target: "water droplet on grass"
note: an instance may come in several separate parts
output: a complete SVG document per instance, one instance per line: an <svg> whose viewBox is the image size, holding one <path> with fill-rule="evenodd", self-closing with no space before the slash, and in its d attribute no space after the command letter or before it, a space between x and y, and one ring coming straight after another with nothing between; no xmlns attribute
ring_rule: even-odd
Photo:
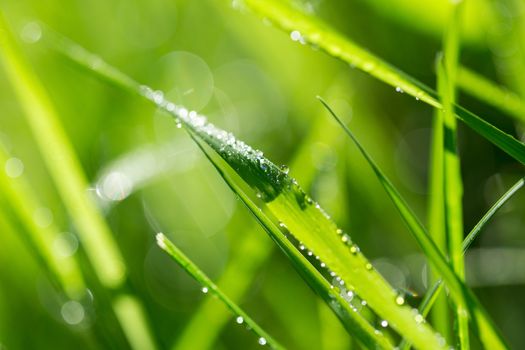
<svg viewBox="0 0 525 350"><path fill-rule="evenodd" d="M386 320L382 320L380 323L383 328L389 327L388 326L388 321Z"/></svg>
<svg viewBox="0 0 525 350"><path fill-rule="evenodd" d="M202 293L207 294L209 290L207 287L202 287L201 289Z"/></svg>
<svg viewBox="0 0 525 350"><path fill-rule="evenodd" d="M281 165L281 167L280 168L283 173L287 175L289 172L289 167L286 165Z"/></svg>
<svg viewBox="0 0 525 350"><path fill-rule="evenodd" d="M395 91L400 93L404 93L403 89L402 88L398 86L398 87L395 88Z"/></svg>
<svg viewBox="0 0 525 350"><path fill-rule="evenodd" d="M238 324L242 324L244 322L244 318L242 316L238 316L236 319L236 323Z"/></svg>
<svg viewBox="0 0 525 350"><path fill-rule="evenodd" d="M267 344L267 340L263 337L261 337L258 339L258 343L263 346Z"/></svg>
<svg viewBox="0 0 525 350"><path fill-rule="evenodd" d="M402 295L398 295L395 300L396 304L399 305L403 305L405 302L405 300L403 296Z"/></svg>

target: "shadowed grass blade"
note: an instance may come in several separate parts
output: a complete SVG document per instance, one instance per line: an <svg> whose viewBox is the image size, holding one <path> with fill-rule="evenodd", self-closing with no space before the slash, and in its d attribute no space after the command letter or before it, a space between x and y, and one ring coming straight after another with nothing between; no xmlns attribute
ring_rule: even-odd
<svg viewBox="0 0 525 350"><path fill-rule="evenodd" d="M470 313L476 333L487 348L496 349L506 349L507 347L503 339L495 327L471 290L467 288L463 282L458 278L451 268L442 254L428 235L424 227L397 190L387 177L383 173L346 125L342 122L328 105L321 98L319 99L352 140L363 155L371 167L406 223L412 234L433 266L442 276L450 290L452 296L456 303L469 308Z"/></svg>
<svg viewBox="0 0 525 350"><path fill-rule="evenodd" d="M250 317L227 296L223 293L211 279L200 269L162 233L156 235L157 245L169 255L189 274L198 282L203 286L202 289L203 292L212 294L216 296L237 316L236 321L239 324L244 324L259 337L258 341L260 345L267 345L273 349L284 349Z"/></svg>

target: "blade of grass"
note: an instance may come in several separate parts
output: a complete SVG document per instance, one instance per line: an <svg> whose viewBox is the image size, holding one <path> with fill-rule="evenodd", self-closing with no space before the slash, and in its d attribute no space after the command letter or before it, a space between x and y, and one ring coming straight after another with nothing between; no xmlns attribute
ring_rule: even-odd
<svg viewBox="0 0 525 350"><path fill-rule="evenodd" d="M274 349L285 349L278 343L266 332L250 317L236 304L218 288L216 284L186 256L162 233L158 233L156 236L158 246L167 253L190 275L203 286L203 292L208 293L208 292L216 296L231 310L233 314L237 316L237 323L244 323L259 337L258 342L262 345L267 345Z"/></svg>
<svg viewBox="0 0 525 350"><path fill-rule="evenodd" d="M437 93L433 90L359 46L318 19L293 9L284 2L276 0L244 0L243 4L261 17L267 19L286 32L298 32L305 43L322 50L333 57L337 58L391 86L395 87L397 91L403 92L438 109L444 108L437 98ZM500 130L479 117L460 106L456 106L455 115L468 126L518 161L525 165L525 145L510 135Z"/></svg>
<svg viewBox="0 0 525 350"><path fill-rule="evenodd" d="M497 85L483 76L475 72L468 68L460 66L457 73L457 81L458 87L465 91L465 92L494 107L498 108L503 111L514 117L519 121L524 122L525 120L525 104L521 98L515 93Z"/></svg>
<svg viewBox="0 0 525 350"><path fill-rule="evenodd" d="M411 209L392 183L383 173L350 130L337 116L333 110L320 98L319 99L355 144L371 167L387 193L405 221L412 234L435 269L439 272L451 291L451 295L456 302L469 309L475 331L478 336L487 348L494 349L506 349L507 347L503 339L490 320L486 312L482 307L473 293L455 274L440 251L432 240L428 235L425 229Z"/></svg>
<svg viewBox="0 0 525 350"><path fill-rule="evenodd" d="M429 198L428 231L436 245L445 257L447 254L447 243L445 231L444 180L444 129L443 114L442 110L434 110L433 116L431 149L430 154L429 185ZM437 300L431 316L433 325L440 334L450 343L451 337L450 318L448 301L444 295ZM437 282L440 278L440 273L436 269L432 267L429 279L430 284ZM438 80L438 91L441 87L439 85L444 81Z"/></svg>
<svg viewBox="0 0 525 350"><path fill-rule="evenodd" d="M376 331L342 296L305 257L299 252L295 246L286 235L290 233L285 225L281 223L281 227L285 233L279 229L267 215L252 201L226 172L226 169L208 153L201 143L192 134L192 137L204 153L227 184L238 197L283 252L290 260L299 273L316 293L326 302L339 318L346 329L351 334L365 346L369 348L374 347L378 347L382 349L392 349L393 347L389 341L383 334Z"/></svg>
<svg viewBox="0 0 525 350"><path fill-rule="evenodd" d="M521 178L506 192L502 195L484 215L477 224L476 224L463 241L462 246L462 251L464 255L471 245L473 241L477 238L481 231L502 206L511 199L514 194L525 185L525 178ZM440 279L434 283L430 289L426 293L418 309L422 315L427 315L430 311L435 303L443 287L443 280ZM410 347L409 343L404 340L399 346L400 350L406 350Z"/></svg>
<svg viewBox="0 0 525 350"><path fill-rule="evenodd" d="M75 44L61 38L57 49L93 74L101 75L104 79L112 81L114 85L144 97L157 106L172 114L176 121L195 134L225 160L247 184L257 191L271 212L288 227L293 236L319 257L335 276L339 277L342 284L353 281L345 286L367 301L368 306L391 325L393 329L410 337L416 346L427 349L444 347L435 336L433 331L422 319L419 315L414 316L411 309L407 306L400 305L397 293L371 265L356 245L352 244L348 235L343 233L318 204L309 198L298 184L282 170L263 156L262 152L255 150L229 133L207 122L206 118L164 99L163 93L137 83L96 56Z"/></svg>
<svg viewBox="0 0 525 350"><path fill-rule="evenodd" d="M462 204L463 190L460 160L458 152L456 119L454 113L454 106L456 102L456 79L459 56L460 44L459 34L461 23L462 6L463 1L450 3L450 20L443 39L443 56L438 61L438 84L440 88L439 93L443 107L444 139L443 150L444 180L445 227L449 258L451 262L453 272L464 282L465 274L463 255L461 247L463 239L463 211ZM469 338L468 311L463 303L455 302L455 314L458 348L468 350L470 346Z"/></svg>
<svg viewBox="0 0 525 350"><path fill-rule="evenodd" d="M246 230L250 233L236 237L236 253L229 263L223 275L219 278L217 285L230 296L233 301L240 301L251 284L253 278L256 271L267 259L270 255L272 246L268 245L265 241L256 240L253 236L256 227ZM222 308L220 304L211 299L205 299L199 308L194 314L185 328L172 347L173 350L183 350L192 346L199 349L210 348L229 317L228 313ZM334 143L336 139L334 136L336 128L330 124L322 122L323 116L319 115L310 129L310 131L293 157L290 168L297 177L302 179L302 184L308 189L319 171L307 159L311 158L311 145L316 142L322 142L329 145ZM327 320L325 327L325 322L321 322L322 328L334 328ZM327 306L323 304L319 307L321 316L323 316L321 309ZM333 342L342 341L334 337ZM214 323L209 323L212 318ZM306 342L304 346L309 346Z"/></svg>
<svg viewBox="0 0 525 350"><path fill-rule="evenodd" d="M247 228L247 232L236 236L235 252L225 271L216 283L219 289L223 290L230 298L233 302L238 303L243 299L253 282L253 278L262 265L268 258L273 249L270 241L257 239L256 234L256 226ZM172 347L173 350L183 350L191 348L200 349L208 349L212 348L221 330L232 316L214 299L206 298L192 316L190 321L186 324L184 329L176 339Z"/></svg>
<svg viewBox="0 0 525 350"><path fill-rule="evenodd" d="M90 262L104 287L115 290L123 285L126 274L126 269L122 257L107 225L87 192L88 184L72 146L60 123L57 113L43 86L31 70L9 30L2 13L0 11L0 59L4 65L7 76L12 85L24 111L25 116L35 139L39 145L42 156L67 210L72 218L78 231L79 236ZM135 310L134 314L146 318L138 300L133 298L133 303L128 303L128 307L133 306ZM149 330L135 330L148 336L148 349L155 349L154 342ZM130 343L134 347L134 337L132 333L126 333ZM119 318L119 322L124 325L132 320L124 318ZM128 326L123 326L124 330L130 330ZM146 325L147 321L142 320L141 324ZM116 311L117 317L123 314ZM146 340L137 345L142 346Z"/></svg>
<svg viewBox="0 0 525 350"><path fill-rule="evenodd" d="M60 237L59 230L54 224L44 227L38 226L33 217L36 210L43 207L39 202L29 187L22 174L16 178L8 178L5 172L0 171L0 196L4 198L9 204L12 211L18 216L19 220L23 225L35 250L35 255L41 256L41 259L49 269L51 275L55 276L59 282L61 287L69 298L77 300L83 297L86 291L85 283L77 261L73 256L63 257L57 256L53 246ZM10 156L5 151L3 145L0 145L0 164L6 164Z"/></svg>

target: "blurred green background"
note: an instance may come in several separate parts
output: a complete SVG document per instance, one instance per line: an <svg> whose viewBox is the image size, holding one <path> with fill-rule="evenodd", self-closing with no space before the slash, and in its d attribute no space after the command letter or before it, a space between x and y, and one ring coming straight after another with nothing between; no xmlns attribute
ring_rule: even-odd
<svg viewBox="0 0 525 350"><path fill-rule="evenodd" d="M333 58L302 44L248 12L234 9L230 1L142 0L1 0L0 7L51 98L91 184L89 189L107 220L129 268L125 289L143 303L158 347L198 349L207 344L214 349L259 349L253 334L238 326L221 303L200 292L200 286L157 248L153 235L161 230L214 279L226 279L225 290L237 290L241 306L282 344L294 349L345 349L353 345L335 319L323 306L232 193L184 131L177 128L170 116L76 68L42 42L30 45L39 31L35 19L66 35L141 82L164 91L170 99L208 116L210 120L260 150L275 163L290 165L290 171L353 238L382 274L416 306L425 288L425 261L370 169L314 97L321 94L350 126L408 199L422 220L426 220L428 163L432 109ZM129 346L105 305L99 302L100 287L88 270L90 294L73 312L65 308L40 264L27 247L24 229L0 193L0 349L124 348ZM435 83L434 62L447 21L446 1L380 0L329 1L291 1L297 10L314 14L382 58L432 87ZM525 287L525 196L519 193L492 221L467 257L468 280L514 349L525 348ZM525 97L525 5L518 0L467 1L460 63ZM50 178L4 70L0 68L0 139L12 158L1 168L11 177L25 177L41 204L32 215L36 225L58 229L57 254L85 256L71 221ZM460 147L464 185L465 228L466 232L524 171L512 159L460 124ZM459 103L522 140L524 128L499 111L460 92ZM210 304L210 314L196 321L203 303ZM222 330L214 324L228 315Z"/></svg>

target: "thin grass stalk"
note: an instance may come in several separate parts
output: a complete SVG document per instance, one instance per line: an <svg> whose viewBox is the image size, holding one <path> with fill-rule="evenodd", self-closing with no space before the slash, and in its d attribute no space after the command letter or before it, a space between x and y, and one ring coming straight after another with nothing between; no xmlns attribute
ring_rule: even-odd
<svg viewBox="0 0 525 350"><path fill-rule="evenodd" d="M460 161L457 143L457 127L455 115L456 91L456 78L459 58L461 15L464 1L450 4L450 17L449 24L443 38L443 58L438 60L438 77L440 90L439 92L443 107L444 138L443 151L444 180L445 228L449 257L453 270L460 279L464 281L465 275L465 269L462 249L463 233L463 210L462 205L463 191ZM468 350L470 346L469 337L469 315L465 304L455 302L455 315L458 345L459 349Z"/></svg>
<svg viewBox="0 0 525 350"><path fill-rule="evenodd" d="M506 343L486 312L481 305L472 291L458 278L445 258L428 234L426 230L405 200L389 179L386 176L350 130L328 105L322 98L318 97L323 104L351 139L367 161L401 215L410 230L410 232L416 240L434 268L439 271L442 277L446 282L451 292L451 295L455 302L469 309L473 321L473 325L476 333L485 346L490 348L507 349Z"/></svg>
<svg viewBox="0 0 525 350"><path fill-rule="evenodd" d="M525 178L521 178L493 204L493 205L484 215L472 229L464 240L462 246L463 254L466 254L471 245L481 232L482 230L494 216L502 206L510 200L525 184ZM440 295L443 288L443 279L437 279L428 290L425 294L421 303L418 308L421 314L426 316L434 306ZM410 344L404 339L399 346L399 350L407 350L410 348Z"/></svg>

